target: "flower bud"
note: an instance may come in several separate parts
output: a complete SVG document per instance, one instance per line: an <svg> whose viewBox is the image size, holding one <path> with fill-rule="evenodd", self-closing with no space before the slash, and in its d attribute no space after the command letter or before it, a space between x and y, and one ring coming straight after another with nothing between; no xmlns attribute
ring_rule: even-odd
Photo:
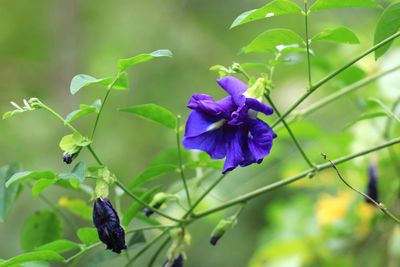
<svg viewBox="0 0 400 267"><path fill-rule="evenodd" d="M71 164L73 160L76 156L76 154L74 154L64 153L63 155L63 159L62 157L63 162L67 164Z"/></svg>
<svg viewBox="0 0 400 267"><path fill-rule="evenodd" d="M183 267L183 262L184 260L182 254L179 254L179 256L177 258L173 259L172 263L171 260L167 260L164 264L163 267Z"/></svg>
<svg viewBox="0 0 400 267"><path fill-rule="evenodd" d="M106 198L97 198L94 203L93 214L93 223L97 229L99 238L103 243L107 245L107 249L111 250L116 253L120 253L122 249L126 249L125 238L125 233L123 228L121 227L120 222L118 215L112 206L111 202Z"/></svg>
<svg viewBox="0 0 400 267"><path fill-rule="evenodd" d="M162 192L155 194L149 205L153 208L155 209L159 209L166 201L168 198L170 196ZM146 206L143 210L144 214L148 217L150 217L154 212L153 210L147 207Z"/></svg>
<svg viewBox="0 0 400 267"><path fill-rule="evenodd" d="M368 172L369 180L367 186L367 190L366 194L376 202L379 203L378 192L378 181L377 183L378 178L377 169L375 165L374 164L370 164L368 168ZM364 200L368 203L373 204L371 200L367 198Z"/></svg>
<svg viewBox="0 0 400 267"><path fill-rule="evenodd" d="M225 233L225 232L235 224L236 224L236 218L232 217L231 217L227 219L222 219L217 225L214 229L211 234L210 240L210 244L214 246L216 245L218 241Z"/></svg>

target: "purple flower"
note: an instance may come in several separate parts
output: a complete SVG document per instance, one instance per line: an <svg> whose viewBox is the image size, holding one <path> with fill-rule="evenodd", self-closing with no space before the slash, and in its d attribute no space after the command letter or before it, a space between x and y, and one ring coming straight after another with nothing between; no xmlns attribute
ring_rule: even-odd
<svg viewBox="0 0 400 267"><path fill-rule="evenodd" d="M255 98L250 97L246 95L247 85L235 77L228 76L217 80L217 83L230 95L216 102L211 96L203 94L196 94L192 96L187 106L192 110L187 121L183 144L186 149L197 149L207 152L214 159L221 159L226 158L223 170L223 173L233 170L238 166L244 167L253 163L261 163L264 157L270 153L273 141L277 136L273 131L268 124L257 118L257 111L269 115L273 114L273 109Z"/></svg>
<svg viewBox="0 0 400 267"><path fill-rule="evenodd" d="M167 260L164 264L163 267L183 267L183 264L184 260L182 254L179 254L179 256L173 260L172 264L170 261L171 260Z"/></svg>
<svg viewBox="0 0 400 267"><path fill-rule="evenodd" d="M369 179L367 187L367 191L366 194L376 202L379 203L378 192L378 188L377 183L378 177L376 165L370 164L368 168L368 173ZM373 204L371 200L367 198L364 200L368 203Z"/></svg>
<svg viewBox="0 0 400 267"><path fill-rule="evenodd" d="M121 227L118 215L112 206L111 202L106 198L97 198L94 203L93 216L93 220L94 224L97 229L99 238L103 243L107 245L107 249L109 249L119 254L122 249L126 249L125 240L125 233L122 227Z"/></svg>

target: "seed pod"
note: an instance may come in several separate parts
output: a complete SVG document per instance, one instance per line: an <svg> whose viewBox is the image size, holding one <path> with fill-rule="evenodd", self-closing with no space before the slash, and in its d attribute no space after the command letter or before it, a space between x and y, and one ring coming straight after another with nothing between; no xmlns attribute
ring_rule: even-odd
<svg viewBox="0 0 400 267"><path fill-rule="evenodd" d="M106 198L97 198L94 203L93 214L93 220L94 224L97 229L99 238L103 243L107 245L107 249L111 250L116 253L120 253L122 249L126 249L125 238L125 233L123 228L121 227L120 222L118 215L112 206L111 202Z"/></svg>

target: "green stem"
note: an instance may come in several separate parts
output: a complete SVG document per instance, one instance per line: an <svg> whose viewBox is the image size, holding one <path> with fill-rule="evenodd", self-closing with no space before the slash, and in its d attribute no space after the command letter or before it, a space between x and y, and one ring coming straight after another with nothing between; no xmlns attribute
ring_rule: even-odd
<svg viewBox="0 0 400 267"><path fill-rule="evenodd" d="M175 228L180 226L177 224L173 224L175 225L162 225L146 226L130 229L126 231L126 234L134 233L140 231L148 230L161 229L166 229L164 228L170 229Z"/></svg>
<svg viewBox="0 0 400 267"><path fill-rule="evenodd" d="M59 114L48 106L41 102L40 106L44 109L51 113L53 115L57 118L66 126L73 132L75 132L79 133L78 130L69 123L65 121L65 119Z"/></svg>
<svg viewBox="0 0 400 267"><path fill-rule="evenodd" d="M304 159L311 168L312 168L316 167L314 165L308 157L305 152L301 146L299 142L291 130L289 126L284 119L282 121L285 127L292 139ZM267 100L276 113L278 117L281 117L281 115L277 108L268 94L265 93L264 96Z"/></svg>
<svg viewBox="0 0 400 267"><path fill-rule="evenodd" d="M338 176L343 183L352 190L368 199L370 201L376 206L384 213L388 216L393 220L399 224L400 224L400 220L393 215L385 206L381 203L376 202L373 198L355 188L351 185L345 180L336 166L333 162L328 159L326 155L322 153L323 158L329 162L331 167L335 170Z"/></svg>
<svg viewBox="0 0 400 267"><path fill-rule="evenodd" d="M400 32L397 32L384 40L380 42L364 52L360 55L353 59L343 66L325 77L315 84L311 86L307 92L302 96L283 114L281 118L280 118L272 124L272 128L276 127L280 123L282 119L284 119L293 112L293 110L297 108L306 98L323 85L354 64L365 57L381 47L392 41L400 36Z"/></svg>
<svg viewBox="0 0 400 267"><path fill-rule="evenodd" d="M170 241L170 237L166 239L160 246L152 257L148 265L148 267L152 267L157 259L159 255L165 247Z"/></svg>
<svg viewBox="0 0 400 267"><path fill-rule="evenodd" d="M312 176L316 174L316 171L321 171L331 167L331 163L317 164L315 168L309 169L301 173L284 180L279 181L255 190L234 199L214 208L205 211L192 216L197 219L233 206L247 201L266 193L297 181L303 178ZM382 144L378 146L364 150L360 152L348 155L337 159L332 162L337 165L349 161L353 159L379 150L400 143L400 137L398 137Z"/></svg>
<svg viewBox="0 0 400 267"><path fill-rule="evenodd" d="M155 213L163 217L176 222L182 223L185 221L175 218L174 218L162 212L161 212L157 209L156 209L142 200L131 192L130 191L127 187L118 180L115 183L123 189L126 194L127 194L142 205L150 209Z"/></svg>
<svg viewBox="0 0 400 267"><path fill-rule="evenodd" d="M93 140L95 132L97 128L98 123L102 112L106 102L111 91L111 89L115 82L115 79L110 89L107 89L107 91L104 98L102 102L98 113L96 117L92 132L91 136L91 140Z"/></svg>
<svg viewBox="0 0 400 267"><path fill-rule="evenodd" d="M179 164L179 168L181 177L183 183L186 196L189 208L191 207L191 201L190 194L187 183L186 178L184 173L182 156L181 149L180 130L180 117L178 114L177 119L176 136L177 148Z"/></svg>
<svg viewBox="0 0 400 267"><path fill-rule="evenodd" d="M210 185L196 201L186 213L182 218L184 219L191 215L194 210L207 195L220 183L227 174L222 174L215 182Z"/></svg>
<svg viewBox="0 0 400 267"><path fill-rule="evenodd" d="M104 164L97 155L91 146L92 145L88 145L87 147L90 152L99 165L104 166L105 166Z"/></svg>
<svg viewBox="0 0 400 267"><path fill-rule="evenodd" d="M161 239L168 231L164 231L163 233L159 235L155 238L149 242L134 256L131 259L125 266L126 267L130 266L134 261L144 253Z"/></svg>
<svg viewBox="0 0 400 267"><path fill-rule="evenodd" d="M307 61L308 79L308 87L311 88L312 86L312 77L311 70L310 51L309 30L308 27L308 13L309 15L308 9L308 5L307 1L304 1L304 8L305 26L305 37L307 57Z"/></svg>
<svg viewBox="0 0 400 267"><path fill-rule="evenodd" d="M93 244L84 248L76 254L73 255L65 260L64 263L68 263L77 258L85 253L89 250L101 244L101 242L97 242Z"/></svg>

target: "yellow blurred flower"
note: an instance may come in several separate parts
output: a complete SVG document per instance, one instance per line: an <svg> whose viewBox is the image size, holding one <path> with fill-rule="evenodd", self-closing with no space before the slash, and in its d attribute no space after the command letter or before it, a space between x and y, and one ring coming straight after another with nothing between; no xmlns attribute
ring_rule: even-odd
<svg viewBox="0 0 400 267"><path fill-rule="evenodd" d="M316 208L316 214L318 223L322 226L326 225L339 220L345 217L347 213L351 199L351 192L340 192L335 196L327 194L321 196L317 203Z"/></svg>

